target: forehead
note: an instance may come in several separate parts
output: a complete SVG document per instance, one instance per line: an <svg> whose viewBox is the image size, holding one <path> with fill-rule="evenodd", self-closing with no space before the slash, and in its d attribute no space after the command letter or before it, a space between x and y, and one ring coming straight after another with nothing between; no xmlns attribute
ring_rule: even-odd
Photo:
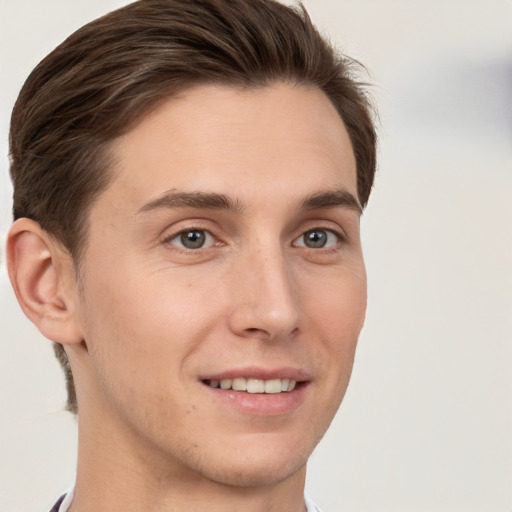
<svg viewBox="0 0 512 512"><path fill-rule="evenodd" d="M233 195L242 200L251 200L279 193L282 198L309 194L316 189L343 187L356 195L356 165L348 134L338 113L324 93L313 87L294 86L287 84L277 84L252 90L218 85L205 85L196 87L166 101L128 133L113 143L114 177L105 195L123 196L123 204L134 209L140 208L146 201L168 190L216 192Z"/></svg>

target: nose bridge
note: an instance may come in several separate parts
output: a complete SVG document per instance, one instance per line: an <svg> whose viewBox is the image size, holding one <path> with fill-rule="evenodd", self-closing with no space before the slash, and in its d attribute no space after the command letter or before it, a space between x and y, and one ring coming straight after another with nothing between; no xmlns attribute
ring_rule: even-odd
<svg viewBox="0 0 512 512"><path fill-rule="evenodd" d="M259 242L256 248L247 248L247 252L241 260L238 275L237 283L234 283L237 294L232 317L232 327L240 334L262 335L268 338L282 337L291 334L297 327L299 312L298 300L292 270L280 243Z"/></svg>

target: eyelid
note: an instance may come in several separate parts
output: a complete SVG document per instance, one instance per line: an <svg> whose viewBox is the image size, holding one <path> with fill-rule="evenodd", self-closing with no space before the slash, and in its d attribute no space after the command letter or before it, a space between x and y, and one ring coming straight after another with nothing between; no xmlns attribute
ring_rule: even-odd
<svg viewBox="0 0 512 512"><path fill-rule="evenodd" d="M346 231L339 221L334 219L318 217L320 218L312 217L304 221L296 231L297 235L296 240L307 232L318 230L323 230L331 232L339 238L340 242L346 242L350 241L350 238Z"/></svg>
<svg viewBox="0 0 512 512"><path fill-rule="evenodd" d="M186 228L166 238L165 243L173 245L177 247L181 250L190 251L197 251L203 249L207 249L215 244L215 238L208 230L195 228ZM188 232L192 232L194 231L203 232L206 236L205 243L203 246L192 249L193 248L186 247L181 243L174 243L175 240L180 241L181 235Z"/></svg>
<svg viewBox="0 0 512 512"><path fill-rule="evenodd" d="M201 249L207 249L216 245L221 246L226 244L215 232L219 230L213 226L213 230L210 223L201 219L190 219L178 222L173 226L168 226L163 232L160 238L160 243L167 245L173 240L185 232L194 230L206 232L214 240L208 246L195 249L191 249L174 244L170 244L178 250L190 252L197 252ZM292 245L309 248L303 244L297 244L297 241L301 239L307 233L316 230L326 231L334 235L340 244L346 243L351 240L343 228L337 223L333 226L334 222L323 220L313 220L308 222L300 229L300 233L292 240ZM332 246L323 249L332 249ZM317 248L316 251L322 250Z"/></svg>
<svg viewBox="0 0 512 512"><path fill-rule="evenodd" d="M174 225L166 228L160 237L160 243L164 245L172 246L176 251L197 252L201 249L207 249L215 245L222 245L222 242L216 234L214 234L215 230L214 228L213 230L211 224L198 219L187 220L178 222ZM180 236L182 233L195 230L204 232L211 236L214 242L207 246L196 249L191 249L175 244L171 244L171 241Z"/></svg>
<svg viewBox="0 0 512 512"><path fill-rule="evenodd" d="M298 247L302 247L316 251L327 250L331 250L337 246L347 241L346 235L339 230L334 229L329 227L320 226L316 226L307 229L303 231L299 236L295 238L292 245ZM306 234L315 231L324 231L332 235L336 238L336 243L332 245L315 248L307 246L303 241Z"/></svg>

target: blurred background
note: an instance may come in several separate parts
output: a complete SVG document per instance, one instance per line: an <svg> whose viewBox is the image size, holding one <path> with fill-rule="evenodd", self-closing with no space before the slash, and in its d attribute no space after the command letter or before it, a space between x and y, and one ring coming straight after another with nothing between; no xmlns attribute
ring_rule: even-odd
<svg viewBox="0 0 512 512"><path fill-rule="evenodd" d="M336 420L309 462L308 490L325 512L443 512L512 511L512 0L479 0L305 0L305 4L315 22L342 51L366 64L379 115L380 163L374 192L363 218L363 237L369 280L369 306L351 384ZM0 267L0 510L5 512L46 510L73 481L76 456L76 421L63 410L66 395L63 377L50 345L23 316L8 283L3 248L11 217L11 186L8 176L8 128L10 113L20 87L32 68L71 32L100 15L129 2L117 0L0 0L0 233L2 248Z"/></svg>

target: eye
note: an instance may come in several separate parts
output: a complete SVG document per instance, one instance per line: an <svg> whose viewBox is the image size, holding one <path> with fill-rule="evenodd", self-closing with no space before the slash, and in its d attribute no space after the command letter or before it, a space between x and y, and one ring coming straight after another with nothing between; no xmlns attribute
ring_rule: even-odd
<svg viewBox="0 0 512 512"><path fill-rule="evenodd" d="M315 228L307 231L296 241L295 245L315 249L329 248L336 246L339 242L340 238L337 234L330 230L325 229Z"/></svg>
<svg viewBox="0 0 512 512"><path fill-rule="evenodd" d="M213 237L208 231L200 229L187 229L168 239L167 242L176 246L190 250L205 248L214 245L215 241Z"/></svg>

